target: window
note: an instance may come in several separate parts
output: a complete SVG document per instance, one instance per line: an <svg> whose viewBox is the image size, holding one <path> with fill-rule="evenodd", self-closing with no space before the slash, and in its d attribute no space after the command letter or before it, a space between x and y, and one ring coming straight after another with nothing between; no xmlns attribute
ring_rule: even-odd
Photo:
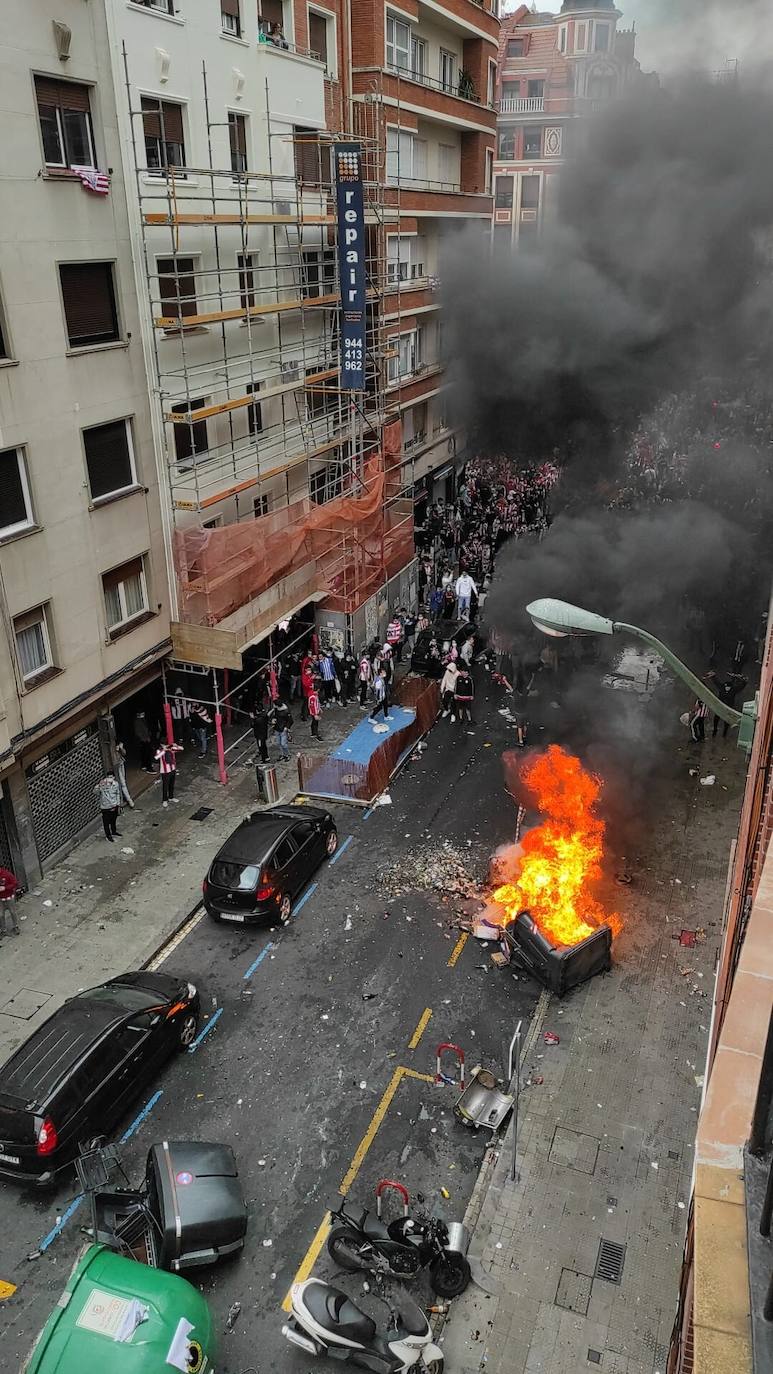
<svg viewBox="0 0 773 1374"><path fill-rule="evenodd" d="M327 71L330 67L328 33L329 20L327 16L310 9L308 13L309 37L309 45L312 55L318 58L324 65Z"/></svg>
<svg viewBox="0 0 773 1374"><path fill-rule="evenodd" d="M523 132L523 158L526 159L532 157L541 157L542 151L542 130L541 126L530 127L525 128Z"/></svg>
<svg viewBox="0 0 773 1374"><path fill-rule="evenodd" d="M296 848L291 838L287 835L278 845L274 855L274 864L279 869L283 868L292 858L296 850Z"/></svg>
<svg viewBox="0 0 773 1374"><path fill-rule="evenodd" d="M281 31L284 27L284 13L283 0L260 0L259 4L261 29L264 31L273 25L278 26Z"/></svg>
<svg viewBox="0 0 773 1374"><path fill-rule="evenodd" d="M263 431L262 407L259 401L253 401L247 408L248 435L253 436ZM247 394L255 394L259 392L262 384L261 381L246 385L246 390Z"/></svg>
<svg viewBox="0 0 773 1374"><path fill-rule="evenodd" d="M132 0L132 2L144 7L160 11L169 14L174 14L174 0Z"/></svg>
<svg viewBox="0 0 773 1374"><path fill-rule="evenodd" d="M6 537L33 526L32 509L24 459L21 449L12 448L0 451L0 537Z"/></svg>
<svg viewBox="0 0 773 1374"><path fill-rule="evenodd" d="M424 277L426 272L425 263L425 242L423 238L408 236L388 235L387 240L387 266L388 282L393 283L415 281Z"/></svg>
<svg viewBox="0 0 773 1374"><path fill-rule="evenodd" d="M193 257L179 256L175 258L161 258L157 260L157 267L162 318L178 321L178 326L164 326L168 328L179 327L179 323L185 318L195 316L198 311L195 280L195 261Z"/></svg>
<svg viewBox="0 0 773 1374"><path fill-rule="evenodd" d="M576 22L575 27L575 50L579 52L584 52L587 45L587 23L583 22Z"/></svg>
<svg viewBox="0 0 773 1374"><path fill-rule="evenodd" d="M411 31L409 25L388 14L386 18L386 66L411 70Z"/></svg>
<svg viewBox="0 0 773 1374"><path fill-rule="evenodd" d="M521 209L539 209L540 187L540 177L536 176L523 176L521 182Z"/></svg>
<svg viewBox="0 0 773 1374"><path fill-rule="evenodd" d="M440 79L441 85L444 91L453 93L455 89L455 54L441 48L440 51Z"/></svg>
<svg viewBox="0 0 773 1374"><path fill-rule="evenodd" d="M42 77L35 77L36 96L45 160L47 167L96 166L90 107L89 87L81 84Z"/></svg>
<svg viewBox="0 0 773 1374"><path fill-rule="evenodd" d="M130 489L136 485L136 480L130 422L125 418L83 430L83 438L91 497L93 501Z"/></svg>
<svg viewBox="0 0 773 1374"><path fill-rule="evenodd" d="M70 348L79 348L119 340L119 330L113 276L113 264L109 262L84 262L60 265L59 270L66 327Z"/></svg>
<svg viewBox="0 0 773 1374"><path fill-rule="evenodd" d="M513 177L497 177L496 182L495 208L502 209L508 209L512 208L513 202Z"/></svg>
<svg viewBox="0 0 773 1374"><path fill-rule="evenodd" d="M485 148L485 174L484 189L486 195L492 195L493 182L494 152L492 148Z"/></svg>
<svg viewBox="0 0 773 1374"><path fill-rule="evenodd" d="M257 497L253 498L253 512L256 519L266 515L270 512L271 499L269 495L262 495Z"/></svg>
<svg viewBox="0 0 773 1374"><path fill-rule="evenodd" d="M185 153L183 131L183 107L179 104L142 96L141 103L147 168L151 173L162 172L170 167L181 168L185 165Z"/></svg>
<svg viewBox="0 0 773 1374"><path fill-rule="evenodd" d="M240 300L240 306L245 311L255 305L254 277L255 255L238 253L237 260Z"/></svg>
<svg viewBox="0 0 773 1374"><path fill-rule="evenodd" d="M503 100L515 99L520 97L520 81L502 81L501 93Z"/></svg>
<svg viewBox="0 0 773 1374"><path fill-rule="evenodd" d="M506 51L506 58L520 58L524 56L525 48L525 40L522 38L516 38L507 40Z"/></svg>
<svg viewBox="0 0 773 1374"><path fill-rule="evenodd" d="M0 301L0 362L11 357L9 341L3 315L2 301Z"/></svg>
<svg viewBox="0 0 773 1374"><path fill-rule="evenodd" d="M245 116L229 110L228 117L228 123L231 167L236 179L247 170L246 133L246 121Z"/></svg>
<svg viewBox="0 0 773 1374"><path fill-rule="evenodd" d="M339 464L332 463L311 474L309 482L309 493L312 500L317 504L322 504L340 495L343 488L343 483Z"/></svg>
<svg viewBox="0 0 773 1374"><path fill-rule="evenodd" d="M239 8L239 0L220 0L221 6L221 21L223 32L237 37L241 37L241 26Z"/></svg>
<svg viewBox="0 0 773 1374"><path fill-rule="evenodd" d="M567 49L567 26L563 25L559 31L559 49L561 53L565 53Z"/></svg>
<svg viewBox="0 0 773 1374"><path fill-rule="evenodd" d="M211 518L202 522L202 528L207 529L216 529L222 527L224 518L222 514L219 514Z"/></svg>
<svg viewBox="0 0 773 1374"><path fill-rule="evenodd" d="M393 336L390 340L390 349L396 349L396 356L388 358L388 379L390 383L412 374L421 366L422 348L422 336L421 331L416 330L399 336Z"/></svg>
<svg viewBox="0 0 773 1374"><path fill-rule="evenodd" d="M308 383L320 370L319 366L306 369L305 375L307 380L306 393L306 406L308 418L312 419L332 413L338 409L338 392L330 388L335 385L334 379L327 382L319 381Z"/></svg>
<svg viewBox="0 0 773 1374"><path fill-rule="evenodd" d="M304 249L302 257L302 271L301 294L304 299L311 299L336 293L336 249Z"/></svg>
<svg viewBox="0 0 773 1374"><path fill-rule="evenodd" d="M489 60L488 65L487 92L487 102L490 107L493 107L495 103L497 67L496 62Z"/></svg>
<svg viewBox="0 0 773 1374"><path fill-rule="evenodd" d="M42 673L49 673L54 666L48 630L46 608L42 606L14 618L13 625L17 656L24 684L28 685Z"/></svg>
<svg viewBox="0 0 773 1374"><path fill-rule="evenodd" d="M609 50L610 30L610 24L595 23L594 40L594 50L597 52L605 52Z"/></svg>
<svg viewBox="0 0 773 1374"><path fill-rule="evenodd" d="M459 164L458 151L457 146L438 144L438 180L445 185L455 185L458 181L457 173Z"/></svg>
<svg viewBox="0 0 773 1374"><path fill-rule="evenodd" d="M190 461L197 456L208 451L207 421L204 419L174 424L174 439L176 458L181 470L187 470L194 464ZM189 414L188 404L184 402L172 406L172 414ZM195 411L204 407L205 403L201 397L190 401L190 411Z"/></svg>
<svg viewBox="0 0 773 1374"><path fill-rule="evenodd" d="M498 138L498 149L497 156L503 160L514 160L515 156L515 133L511 130L500 130Z"/></svg>
<svg viewBox="0 0 773 1374"><path fill-rule="evenodd" d="M331 182L331 147L329 143L322 140L318 131L296 125L294 133L295 173L299 182L315 186L329 186Z"/></svg>
<svg viewBox="0 0 773 1374"><path fill-rule="evenodd" d="M544 79L530 79L527 84L527 95L529 99L544 98L545 84Z"/></svg>
<svg viewBox="0 0 773 1374"><path fill-rule="evenodd" d="M387 178L391 183L422 180L427 181L427 144L425 140L419 139L410 133L394 128L387 128Z"/></svg>
<svg viewBox="0 0 773 1374"><path fill-rule="evenodd" d="M426 40L412 36L411 45L411 72L414 78L419 81L423 81L427 74L427 58L428 50Z"/></svg>
<svg viewBox="0 0 773 1374"><path fill-rule="evenodd" d="M137 618L149 612L144 565L144 558L140 556L103 575L102 580L108 629L112 634Z"/></svg>

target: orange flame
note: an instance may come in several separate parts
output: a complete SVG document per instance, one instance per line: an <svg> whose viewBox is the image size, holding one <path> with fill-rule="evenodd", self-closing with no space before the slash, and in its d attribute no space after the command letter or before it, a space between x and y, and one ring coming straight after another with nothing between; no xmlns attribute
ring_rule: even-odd
<svg viewBox="0 0 773 1374"><path fill-rule="evenodd" d="M615 929L616 917L607 915L589 888L600 879L605 823L593 812L602 788L601 780L584 769L579 760L555 744L525 767L522 777L546 821L525 834L521 843L497 858L497 875L507 880L493 892L493 900L505 909L506 923L514 920L525 908L553 945L575 945L591 935L596 927L605 921Z"/></svg>

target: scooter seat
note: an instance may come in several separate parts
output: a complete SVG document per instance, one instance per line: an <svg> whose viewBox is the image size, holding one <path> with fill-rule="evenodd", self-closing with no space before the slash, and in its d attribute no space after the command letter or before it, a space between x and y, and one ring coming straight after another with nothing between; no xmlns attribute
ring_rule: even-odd
<svg viewBox="0 0 773 1374"><path fill-rule="evenodd" d="M320 1327L349 1340L364 1344L371 1342L376 1334L375 1323L365 1314L341 1291L321 1282L309 1286L304 1293L304 1303L310 1315Z"/></svg>
<svg viewBox="0 0 773 1374"><path fill-rule="evenodd" d="M385 1240L390 1238L389 1228L377 1217L369 1214L365 1218L363 1224L363 1228L365 1235L374 1240Z"/></svg>

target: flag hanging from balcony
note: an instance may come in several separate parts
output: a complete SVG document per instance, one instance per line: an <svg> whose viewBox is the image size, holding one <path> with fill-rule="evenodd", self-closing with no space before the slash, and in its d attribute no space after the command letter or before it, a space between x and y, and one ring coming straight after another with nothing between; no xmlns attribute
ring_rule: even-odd
<svg viewBox="0 0 773 1374"><path fill-rule="evenodd" d="M110 178L108 174L91 167L74 165L69 169L77 175L85 189L101 195L108 195L110 187Z"/></svg>
<svg viewBox="0 0 773 1374"><path fill-rule="evenodd" d="M338 251L341 306L340 346L341 350L340 389L365 390L366 281L365 264L366 250L361 155L359 143L334 143L334 154L336 173Z"/></svg>

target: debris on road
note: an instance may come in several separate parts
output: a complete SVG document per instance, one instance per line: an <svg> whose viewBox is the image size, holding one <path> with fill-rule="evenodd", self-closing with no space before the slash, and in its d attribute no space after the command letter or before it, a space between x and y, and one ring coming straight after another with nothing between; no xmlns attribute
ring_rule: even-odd
<svg viewBox="0 0 773 1374"><path fill-rule="evenodd" d="M544 1044L551 1046L557 1045L561 1042L559 1036L550 1030L544 1032L543 1037Z"/></svg>
<svg viewBox="0 0 773 1374"><path fill-rule="evenodd" d="M380 869L377 875L377 883L383 894L390 896L399 896L419 890L428 891L435 890L458 898L480 900L480 891L471 873L471 858L467 845L463 851L445 839L441 844L425 844L401 861L399 868L391 864Z"/></svg>
<svg viewBox="0 0 773 1374"><path fill-rule="evenodd" d="M241 1311L241 1304L239 1301L235 1301L230 1307L227 1315L226 1326L227 1331L232 1331L239 1316Z"/></svg>
<svg viewBox="0 0 773 1374"><path fill-rule="evenodd" d="M716 780L715 775L710 774L700 779L701 786L713 786Z"/></svg>

